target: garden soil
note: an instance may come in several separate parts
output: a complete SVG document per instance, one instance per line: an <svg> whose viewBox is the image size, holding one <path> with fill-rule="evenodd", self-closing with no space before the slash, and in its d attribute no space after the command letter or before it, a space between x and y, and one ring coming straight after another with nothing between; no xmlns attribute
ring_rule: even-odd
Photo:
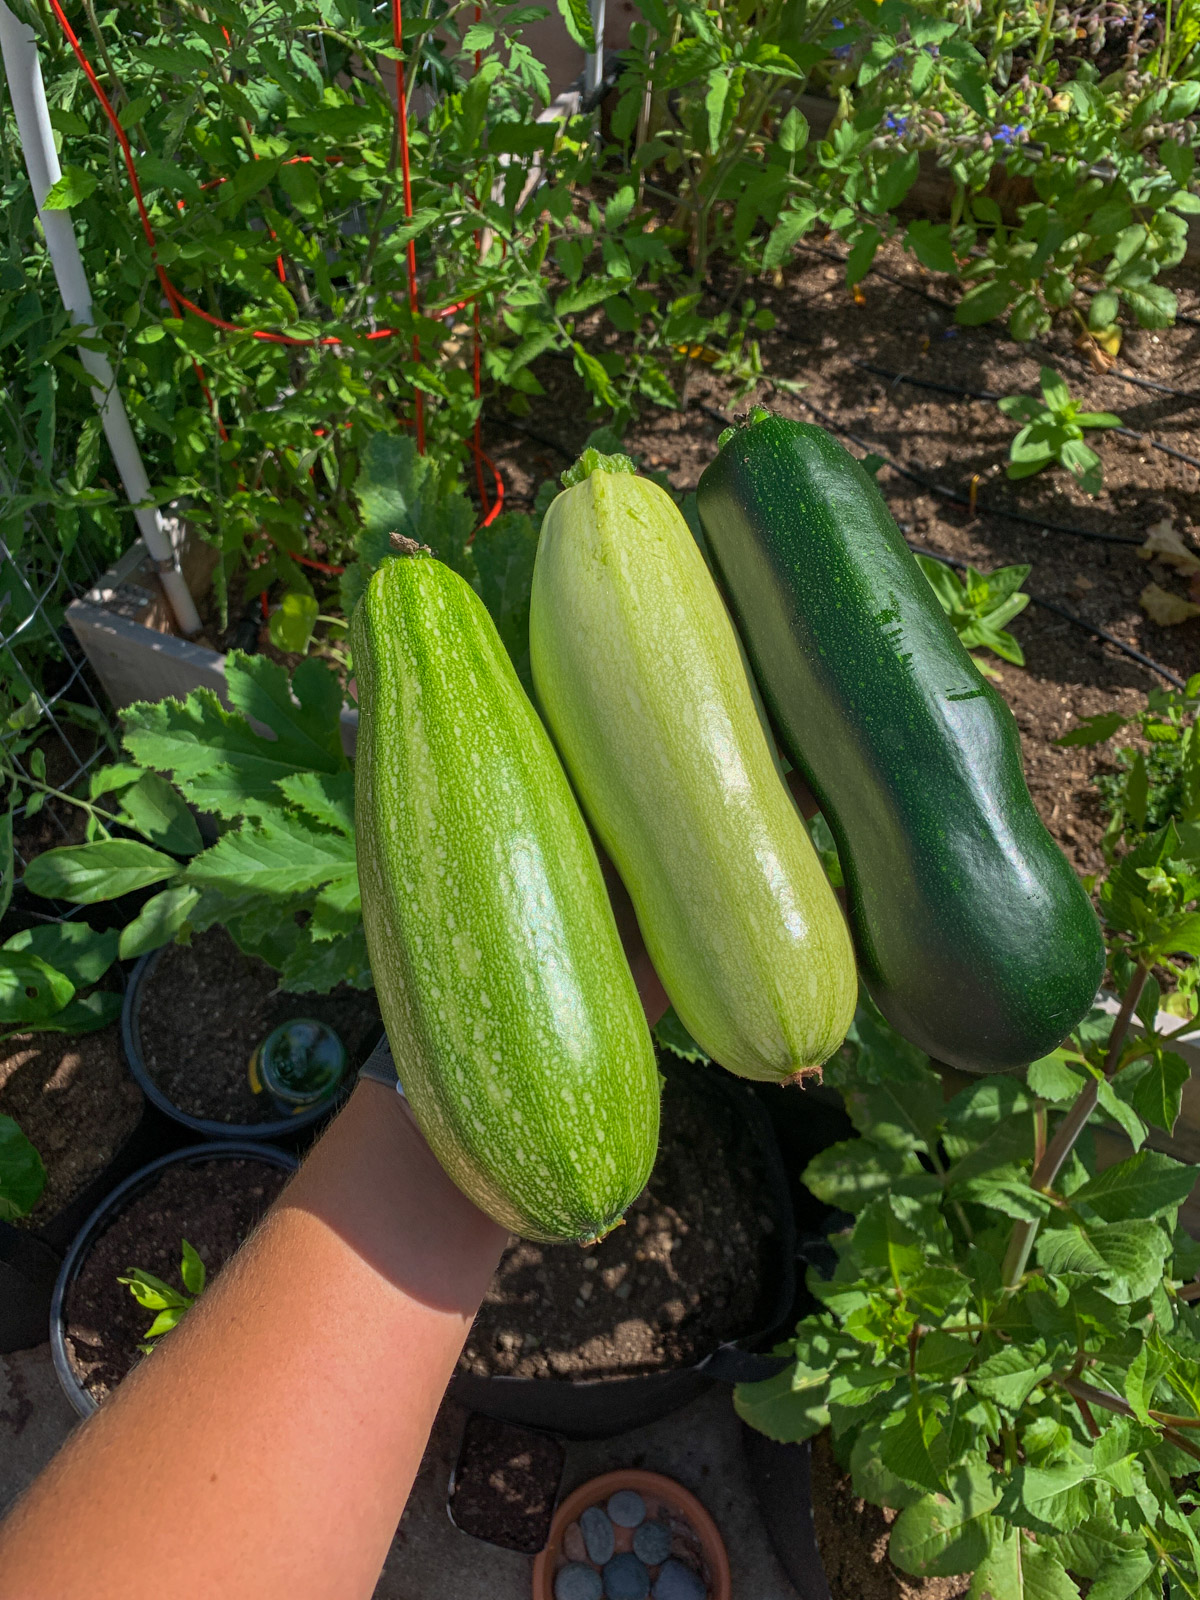
<svg viewBox="0 0 1200 1600"><path fill-rule="evenodd" d="M187 1239L204 1260L209 1282L238 1248L289 1179L289 1171L249 1159L224 1159L192 1165L173 1164L121 1212L93 1245L64 1307L68 1351L74 1371L94 1398L101 1403L141 1359L138 1347L155 1315L139 1305L118 1278L137 1266L182 1290L179 1272L182 1240Z"/></svg>
<svg viewBox="0 0 1200 1600"><path fill-rule="evenodd" d="M0 1114L13 1117L41 1155L47 1174L46 1186L35 1208L15 1225L39 1228L80 1193L89 1182L106 1167L140 1120L145 1099L124 1064L117 1025L91 1033L72 1036L49 1033L16 1034L5 1039L0 1050Z"/></svg>
<svg viewBox="0 0 1200 1600"><path fill-rule="evenodd" d="M647 1187L627 1212L625 1222L592 1248L511 1240L489 1287L459 1362L459 1371L478 1376L504 1375L528 1378L598 1378L693 1365L725 1341L761 1327L774 1289L776 1219L764 1208L767 1189L758 1148L749 1128L708 1080L708 1069L666 1062L659 1155Z"/></svg>
<svg viewBox="0 0 1200 1600"><path fill-rule="evenodd" d="M855 1494L849 1477L836 1462L827 1433L813 1440L811 1473L814 1527L830 1593L838 1600L939 1600L957 1600L969 1587L970 1575L924 1579L911 1578L897 1572L887 1558L888 1537L897 1513L871 1505Z"/></svg>
<svg viewBox="0 0 1200 1600"><path fill-rule="evenodd" d="M476 1413L468 1418L456 1467L450 1503L451 1519L461 1531L514 1550L532 1554L542 1550L548 1539L565 1457L563 1444L547 1434L507 1424Z"/></svg>
<svg viewBox="0 0 1200 1600"><path fill-rule="evenodd" d="M139 1025L142 1053L148 1072L174 1105L191 1115L238 1125L279 1119L280 1112L266 1094L255 1094L249 1086L248 1063L255 1049L277 1024L292 1018L309 1017L329 1024L343 1041L352 1067L361 1062L377 1040L382 1027L373 993L342 986L328 995L286 993L278 989L278 975L261 960L243 955L223 929L214 928L194 937L190 945L168 945L142 989Z"/></svg>
<svg viewBox="0 0 1200 1600"><path fill-rule="evenodd" d="M1004 473L1013 427L994 402L916 386L866 367L981 394L1037 393L1039 366L1054 365L1089 409L1113 411L1131 428L1200 459L1200 327L1184 323L1158 333L1128 330L1114 370L1101 375L1074 345L1071 323L1062 317L1045 341L1023 346L1009 340L1000 324L975 329L956 326L948 281L924 272L897 242L885 246L857 294L848 291L832 243L802 247L780 283L715 284L711 308L752 295L776 317L776 328L761 338L764 373L800 389L789 393L764 380L739 398L734 384L701 361L677 362L673 378L686 403L677 411L647 405L625 434L625 447L682 492L694 489L725 425L756 402L802 421L828 421L861 440L847 445L859 457L870 449L963 496L977 479L976 515L885 466L879 484L905 535L921 548L989 570L1020 561L1031 565L1025 588L1105 629L1186 678L1200 668L1200 618L1163 628L1139 610L1138 595L1152 581L1186 599L1186 587L1170 569L1140 560L1136 545L1106 544L1003 519L995 511L1009 509L1104 536L1143 540L1164 518L1192 549L1200 538L1200 470L1137 441L1108 432L1089 435L1104 466L1104 490L1093 500L1059 467L1010 483ZM1045 821L1078 871L1098 871L1104 822L1090 778L1114 767L1115 745L1060 749L1054 742L1086 716L1111 709L1132 713L1162 679L1054 614L1032 605L1010 626L1026 653L1024 669L990 659L1020 728L1030 789ZM574 459L590 430L586 396L568 361L546 357L534 369L547 394L533 399L525 417L488 416L484 444L505 475L508 506L530 508L540 484ZM1185 315L1200 311L1193 273L1178 273L1172 282ZM586 321L587 337L620 348L597 312ZM1140 386L1149 382L1188 392L1175 395Z"/></svg>

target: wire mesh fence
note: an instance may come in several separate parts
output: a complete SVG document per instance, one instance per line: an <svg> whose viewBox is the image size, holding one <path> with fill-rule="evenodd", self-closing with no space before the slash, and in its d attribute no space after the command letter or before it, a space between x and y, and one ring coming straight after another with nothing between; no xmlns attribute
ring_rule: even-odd
<svg viewBox="0 0 1200 1600"><path fill-rule="evenodd" d="M16 549L0 536L0 758L7 791L17 790L23 798L12 813L14 874L20 876L31 857L41 850L81 838L84 812L46 792L53 789L67 795L81 793L90 770L113 750L114 740L107 704L62 616L66 603L86 590L99 576L99 565L81 541L68 554L56 533L50 534L31 516L25 519L20 545Z"/></svg>

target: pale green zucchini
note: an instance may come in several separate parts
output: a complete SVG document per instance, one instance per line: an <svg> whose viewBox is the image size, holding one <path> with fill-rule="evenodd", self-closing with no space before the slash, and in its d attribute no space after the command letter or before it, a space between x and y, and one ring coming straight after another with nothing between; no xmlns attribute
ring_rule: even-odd
<svg viewBox="0 0 1200 1600"><path fill-rule="evenodd" d="M839 1047L854 1012L857 984L850 935L801 818L774 764L731 622L688 527L667 493L591 451L568 488L553 501L543 523L534 573L531 618L531 662L538 699L585 810L629 891L649 953L684 1026L716 1061L746 1077L779 1082L818 1067Z"/></svg>
<svg viewBox="0 0 1200 1600"><path fill-rule="evenodd" d="M618 936L593 845L548 736L525 695L488 613L465 580L426 553L385 561L355 611L351 632L360 714L355 782L359 877L370 962L399 1076L423 1132L446 1171L472 1200L509 1229L537 1240L596 1239L613 1227L647 1181L657 1148L659 1084L650 1036Z"/></svg>

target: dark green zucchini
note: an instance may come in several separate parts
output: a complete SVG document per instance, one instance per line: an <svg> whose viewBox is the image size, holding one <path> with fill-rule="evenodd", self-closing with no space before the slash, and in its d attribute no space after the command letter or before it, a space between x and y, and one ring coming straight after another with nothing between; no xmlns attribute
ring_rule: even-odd
<svg viewBox="0 0 1200 1600"><path fill-rule="evenodd" d="M1090 1008L1106 964L1098 919L1075 873L1043 825L1027 792L1015 719L963 649L866 470L822 428L761 415L733 433L699 480L699 514L713 563L785 749L806 778L833 832L841 857L861 974L878 1006L897 1029L933 1057L968 1070L997 1071L1016 1067L1051 1051Z"/></svg>

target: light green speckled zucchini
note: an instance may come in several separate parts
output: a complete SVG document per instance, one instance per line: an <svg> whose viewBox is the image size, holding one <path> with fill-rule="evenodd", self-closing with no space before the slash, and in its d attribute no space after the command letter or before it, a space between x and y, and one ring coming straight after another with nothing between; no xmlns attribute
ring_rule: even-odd
<svg viewBox="0 0 1200 1600"><path fill-rule="evenodd" d="M622 949L593 846L558 759L481 601L457 574L425 553L389 560L376 572L353 618L352 643L360 706L356 793L359 875L370 960L399 1075L422 1130L449 1175L480 1207L515 1232L540 1240L595 1239L611 1229L646 1182L657 1148L659 1087L651 1040Z"/></svg>

